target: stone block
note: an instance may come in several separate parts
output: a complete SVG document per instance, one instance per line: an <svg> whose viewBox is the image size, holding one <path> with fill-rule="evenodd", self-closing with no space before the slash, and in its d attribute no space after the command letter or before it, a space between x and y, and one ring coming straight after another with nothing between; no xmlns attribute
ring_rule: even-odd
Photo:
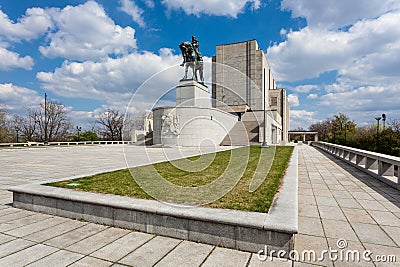
<svg viewBox="0 0 400 267"><path fill-rule="evenodd" d="M114 214L113 215L114 209L114 208L106 206L87 203L83 203L83 219L92 222L100 224L111 225L113 224Z"/></svg>
<svg viewBox="0 0 400 267"><path fill-rule="evenodd" d="M257 252L267 246L268 249L289 251L293 246L293 235L285 233L252 228L238 227L236 229L236 249L252 252Z"/></svg>
<svg viewBox="0 0 400 267"><path fill-rule="evenodd" d="M145 232L146 232L147 217L146 213L138 211L136 211L125 209L121 209L115 208L114 211L114 225L118 227Z"/></svg>
<svg viewBox="0 0 400 267"><path fill-rule="evenodd" d="M55 215L57 214L57 206L56 208L57 199L53 198L46 197L42 196L33 195L32 198L32 211L40 212L48 214Z"/></svg>
<svg viewBox="0 0 400 267"><path fill-rule="evenodd" d="M193 220L189 220L189 240L200 242L208 244L212 244L225 247L235 247L235 226L217 223L213 222L209 222Z"/></svg>
<svg viewBox="0 0 400 267"><path fill-rule="evenodd" d="M148 219L146 232L149 233L155 234L188 240L188 219L169 216L151 213L148 213L147 217Z"/></svg>
<svg viewBox="0 0 400 267"><path fill-rule="evenodd" d="M83 203L81 202L69 201L71 200L58 199L56 204L57 208L57 213L56 215L58 216L76 219L82 219L83 217Z"/></svg>

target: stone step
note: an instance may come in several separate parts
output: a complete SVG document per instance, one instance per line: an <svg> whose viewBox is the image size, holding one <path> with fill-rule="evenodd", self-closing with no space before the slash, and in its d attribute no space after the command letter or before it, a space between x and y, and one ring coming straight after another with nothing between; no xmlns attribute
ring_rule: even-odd
<svg viewBox="0 0 400 267"><path fill-rule="evenodd" d="M238 121L228 134L226 136L221 143L221 145L248 145L256 143L258 144L259 140L259 127L257 122L255 121Z"/></svg>

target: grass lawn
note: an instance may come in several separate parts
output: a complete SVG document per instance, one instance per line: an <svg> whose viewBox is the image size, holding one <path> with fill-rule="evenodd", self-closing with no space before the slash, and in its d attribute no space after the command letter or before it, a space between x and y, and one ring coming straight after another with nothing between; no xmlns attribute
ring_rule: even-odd
<svg viewBox="0 0 400 267"><path fill-rule="evenodd" d="M47 184L45 185L94 192L121 195L149 199L153 199L150 195L143 191L141 187L148 186L164 193L163 201L182 202L192 204L199 203L191 200L196 198L194 191L188 191L188 201L177 201L177 196L181 190L175 192L168 189L170 185L181 188L194 190L199 189L198 193L203 196L215 191L210 185L227 184L232 183L225 194L204 206L260 212L268 212L275 195L278 190L294 147L281 146L268 148L262 153L268 153L275 156L270 158L272 165L266 177L254 192L250 192L249 188L255 175L261 154L261 147L253 146L249 148L240 148L216 153L168 162L164 162L146 166L110 172L82 178ZM153 172L162 176L167 182L162 183L152 178ZM224 174L229 177L239 175L237 180L231 181L225 181L220 179ZM190 170L190 166L201 166L206 164L204 169ZM229 164L234 165L232 175L227 172ZM236 165L243 165L242 172L239 166L235 169ZM242 160L240 152L244 155ZM232 160L237 163L232 164ZM140 175L144 179L139 179ZM146 186L147 181L151 181Z"/></svg>

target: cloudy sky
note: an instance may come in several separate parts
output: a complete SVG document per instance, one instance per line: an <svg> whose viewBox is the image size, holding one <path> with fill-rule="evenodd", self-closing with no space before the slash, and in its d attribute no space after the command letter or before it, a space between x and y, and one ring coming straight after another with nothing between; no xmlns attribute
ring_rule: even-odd
<svg viewBox="0 0 400 267"><path fill-rule="evenodd" d="M280 0L112 0L84 1L79 0L63 1L38 0L30 1L0 0L0 105L12 112L23 112L24 108L42 102L45 91L53 99L66 105L76 124L88 125L96 115L110 107L124 109L134 95L134 101L129 105L132 111L151 107L160 90L167 90L174 86L184 71L176 66L181 60L178 44L196 35L200 42L200 48L207 62L215 52L215 45L255 39L266 53L278 86L287 88L291 105L291 128L306 127L339 112L347 114L359 124L373 123L376 116L386 112L388 119L400 119L400 2L396 0Z"/></svg>

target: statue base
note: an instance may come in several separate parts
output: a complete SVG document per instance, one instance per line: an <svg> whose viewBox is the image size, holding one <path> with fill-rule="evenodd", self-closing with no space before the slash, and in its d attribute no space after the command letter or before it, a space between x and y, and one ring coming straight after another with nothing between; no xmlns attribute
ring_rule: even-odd
<svg viewBox="0 0 400 267"><path fill-rule="evenodd" d="M211 108L211 98L207 86L204 85L194 80L188 80L180 80L179 84L176 88L176 107L183 106L187 107L190 106L194 107Z"/></svg>

